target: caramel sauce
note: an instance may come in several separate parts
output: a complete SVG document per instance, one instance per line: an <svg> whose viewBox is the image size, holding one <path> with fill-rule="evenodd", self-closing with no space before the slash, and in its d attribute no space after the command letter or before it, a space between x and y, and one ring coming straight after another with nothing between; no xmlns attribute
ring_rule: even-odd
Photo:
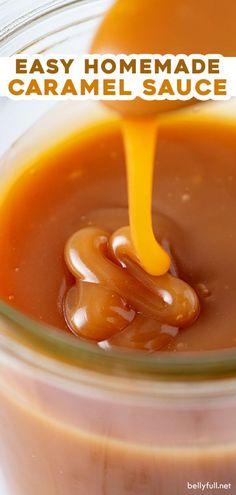
<svg viewBox="0 0 236 495"><path fill-rule="evenodd" d="M65 317L68 325L74 333L90 339L100 341L111 337L124 329L128 331L130 323L135 327L136 316L142 316L142 321L148 318L159 324L169 324L175 327L187 326L194 321L199 312L199 305L196 293L183 282L168 274L171 262L170 257L154 235L152 220L152 197L153 175L158 122L155 114L184 106L185 102L141 102L138 98L133 102L114 102L115 107L123 116L123 134L125 143L128 186L129 210L129 227L113 235L111 242L107 231L89 230L76 233L67 245L65 255L68 268L76 278L76 285L67 295L64 306ZM122 0L118 0L103 21L93 42L92 49L96 52L110 51L110 47L116 53L121 53L121 32L115 30L121 17L125 33L126 53L134 53L136 45L133 38L129 33L130 11L138 23L143 23L143 15L146 10L145 2L133 2L127 8ZM156 15L145 26L144 39L150 30L152 34L156 31ZM149 44L149 53L154 53L156 46L156 39L151 37ZM113 263L120 263L119 269L108 260L104 261L104 257L111 255ZM160 14L159 9L155 8L155 14ZM96 288L89 284L99 284ZM120 257L120 253L124 253L124 258ZM135 311L134 316L131 310Z"/></svg>
<svg viewBox="0 0 236 495"><path fill-rule="evenodd" d="M68 325L74 333L82 337L99 341L107 340L126 328L126 335L130 335L130 323L134 329L137 323L141 330L146 324L146 319L150 320L149 325L157 328L156 333L155 346L152 350L160 349L161 345L158 341L158 329L163 324L178 328L192 323L198 314L199 309L198 298L188 284L169 274L159 277L154 277L146 273L139 264L133 249L129 228L121 228L110 236L106 231L93 227L89 227L76 232L68 242L66 246L65 255L68 268L76 279L76 285L68 292L65 302L65 312Z"/></svg>
<svg viewBox="0 0 236 495"><path fill-rule="evenodd" d="M154 279L143 270L133 248L129 252L129 266L123 267L122 249L129 247L123 243L113 246L114 252L104 256L104 264L121 275L122 284L128 276L128 282L139 285L141 304L150 304L148 315L145 308L136 306L137 291L129 300L129 294L115 291L110 279L110 285L89 283L93 300L92 291L99 292L106 304L106 312L99 312L99 305L90 315L98 318L94 330L105 331L104 319L106 315L113 318L108 333L101 335L100 346L107 349L114 345L145 350L202 351L212 349L235 347L234 321L236 316L234 298L236 283L232 267L235 251L234 219L236 190L235 177L235 161L236 153L234 124L214 119L195 118L160 125L154 164L153 217L154 234L160 244L170 256L171 265L169 274ZM64 260L65 247L78 232L93 228L108 234L109 243L118 238L120 229L129 224L125 153L122 134L118 124L108 122L73 137L37 157L11 187L0 211L0 252L1 264L0 297L23 312L41 321L55 326L64 331L70 331L64 319L63 309L67 295L76 286L78 277L71 274ZM198 295L201 308L199 317L189 326L176 325L175 321L167 319L166 307L157 293L153 298L152 290L167 289L168 295L171 287L162 285L165 277L187 289L190 296L193 288ZM81 244L87 257L85 262L94 269L94 258L88 257L90 244ZM167 307L169 316L178 315L171 305ZM110 278L105 269L102 277ZM143 293L151 296L143 300ZM193 305L195 317L197 305ZM122 313L116 312L121 305ZM159 309L158 322L155 315ZM100 268L95 266L95 275Z"/></svg>
<svg viewBox="0 0 236 495"><path fill-rule="evenodd" d="M159 233L160 224L158 216L154 227L152 215L153 200L152 195L155 156L158 131L161 125L160 114L179 109L194 102L143 101L137 99L132 102L119 101L108 103L123 116L122 130L125 147L125 161L127 169L129 221L110 231L105 229L106 215L105 211L101 224L70 232L71 237L64 239L65 243L64 260L67 267L67 273L57 302L61 315L65 317L66 325L76 336L100 343L106 341L108 346L120 342L120 346L127 346L128 335L145 334L144 328L148 329L146 337L141 337L141 347L155 351L170 343L176 330L192 325L199 314L200 306L197 293L206 297L211 293L202 281L195 287L185 282L179 274L178 264L168 250L170 233L167 228L165 243ZM156 0L150 0L148 7L143 0L131 0L128 5L124 0L117 0L103 20L93 41L91 50L97 53L201 53L216 53L218 49L216 41L222 31L221 54L232 55L232 15L236 9L233 0L228 5L231 15L227 17L228 26L226 31L222 29L222 21L221 10L210 0L207 5L201 0L198 5L198 12L190 8L186 0L174 1L157 5ZM162 344L162 336L163 331L169 335ZM192 256L190 252L183 253L180 258ZM90 176L90 186L94 183L95 176ZM68 288L67 280L73 280L72 287ZM167 325L173 330L165 332L163 328ZM12 303L16 297L12 293L9 297ZM188 191L182 195L188 202ZM177 267L173 273L170 268L173 264ZM95 206L91 198L89 208ZM170 248L175 249L175 238ZM208 23L213 14L214 23ZM111 201L108 207L113 207L115 202ZM75 178L79 173L79 168L75 173ZM67 221L71 222L68 212ZM46 236L42 242L48 242ZM168 181L173 180L170 174Z"/></svg>
<svg viewBox="0 0 236 495"><path fill-rule="evenodd" d="M236 5L234 0L226 0L222 9L222 3L214 0L198 0L197 7L187 0L171 0L164 2L157 0L116 0L104 18L94 38L91 49L92 53L113 54L157 54L161 55L170 54L176 55L181 54L191 55L196 54L219 54L230 57L235 57L235 44L234 39L235 27ZM148 102L140 99L133 102L127 101L110 101L111 106L125 115L134 116L157 114L182 107L184 102L178 101L160 101Z"/></svg>
<svg viewBox="0 0 236 495"><path fill-rule="evenodd" d="M117 109L126 117L122 130L110 123L78 135L46 152L38 153L28 169L12 185L0 211L0 258L1 262L0 297L18 309L43 322L96 343L105 351L116 347L149 352L164 351L203 351L235 347L236 285L234 266L236 243L234 220L236 212L236 152L235 125L214 119L163 124L151 118L148 134L143 120L130 121L130 115L144 116L174 109L172 103L157 102L147 110L142 100L129 107L125 103ZM27 367L19 377L19 368L4 363L4 383L1 396L1 438L4 451L2 466L8 475L10 492L28 495L76 495L84 493L94 495L152 495L182 495L188 491L188 483L230 483L233 491L235 480L234 400L212 396L195 399L181 396L177 406L160 396L160 400L139 400L131 385L122 399L119 389L95 389L83 381L74 394L74 384L65 392L63 381L29 374ZM215 53L220 51L226 55L234 55L234 41L236 5L235 0L225 1L223 13L221 2L199 0L195 9L188 0L162 2L137 0L118 0L110 11L96 38L97 50L129 53L129 46L136 53L164 53ZM126 173L127 161L129 175L127 188ZM142 194L145 190L148 194L145 201ZM148 148L143 144L150 138ZM156 132L159 126L157 147Z"/></svg>
<svg viewBox="0 0 236 495"><path fill-rule="evenodd" d="M97 331L97 341L105 334L109 339L115 333L129 327L131 314L125 306L124 298L138 314L153 319L160 323L167 323L177 327L179 317L179 326L186 326L194 321L199 310L196 293L168 275L163 279L151 279L150 275L163 277L170 269L170 257L154 236L152 220L152 194L154 159L157 133L156 129L159 124L156 115L180 108L193 102L142 101L138 98L132 102L117 101L108 103L123 115L123 132L125 143L128 186L130 229L122 232L123 246L130 246L126 253L128 262L121 264L126 278L123 284L117 284L116 273L107 262L105 267L114 292L112 301L104 289L108 282L95 277L101 287L95 289L82 284L80 280L89 282L79 268L86 266L87 273L92 267L102 264L102 259L98 255L94 265L91 241L92 232L77 233L70 242L66 252L66 258L69 269L77 279L77 288L70 292L65 302L65 311L67 322L72 331L79 334L85 332L85 336L89 338L89 331L83 329L91 323L91 313L95 321L94 308L94 298L100 301L100 310L103 314L104 331ZM191 23L192 10L186 18L186 1L182 0L178 6L175 17L176 2L158 5L151 1L147 7L146 2L139 0L124 3L124 0L117 0L103 20L93 41L92 50L97 53L183 53L199 53L202 45L209 54L212 48L216 52L215 43L219 36L221 24L221 15L216 17L216 21L210 30L207 19L205 2L200 2L198 9L202 14L201 25L201 41L199 42L199 28L194 17L194 29ZM152 291L154 305L157 309L148 314L143 313L143 308L128 299L125 286L130 285L129 290L145 298L140 286L133 286L130 281L130 271L141 279L144 287L153 282L153 287L169 280L167 291L171 304L164 302L165 309L160 312L159 307L163 290ZM109 244L108 234L97 231L92 241L100 246L100 239L104 239L104 245ZM88 247L91 258L82 263L80 257L81 243ZM231 55L231 42L224 36L222 48L224 54ZM110 328L110 334L105 331L109 319L117 320L116 328ZM90 324L92 328L90 338L95 338L94 324ZM172 23L162 21L169 19L170 8ZM213 2L208 2L207 8L213 8ZM77 267L73 262L72 258L77 256ZM134 265L130 264L130 257L135 258ZM180 44L176 43L176 38L180 34ZM116 233L113 245L117 243ZM143 272L139 270L139 265L143 267ZM177 292L177 298L173 296L173 292ZM181 299L181 305L175 302ZM99 326L103 323L99 317ZM123 314L123 322L119 316ZM113 300L116 305L114 310ZM191 34L189 29L191 24Z"/></svg>

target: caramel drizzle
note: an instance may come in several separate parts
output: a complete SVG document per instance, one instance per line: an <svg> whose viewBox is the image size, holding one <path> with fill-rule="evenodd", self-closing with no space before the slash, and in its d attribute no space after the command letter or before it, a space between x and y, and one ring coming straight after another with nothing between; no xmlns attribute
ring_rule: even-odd
<svg viewBox="0 0 236 495"><path fill-rule="evenodd" d="M129 227L123 227L110 236L107 232L95 227L87 227L74 234L67 243L65 250L65 258L67 266L75 278L75 284L69 291L65 299L64 310L67 323L72 332L78 336L98 342L109 340L121 332L129 332L137 323L140 328L140 317L143 323L148 320L152 325L149 329L156 327L156 333L160 332L160 325L166 325L179 328L191 324L197 316L199 309L198 299L193 289L186 283L168 273L158 277L147 274L141 267L132 243Z"/></svg>
<svg viewBox="0 0 236 495"><path fill-rule="evenodd" d="M153 177L157 136L158 123L156 118L150 117L139 119L131 119L125 118L123 122L123 131L126 155L126 161L128 184L129 210L129 215L132 243L140 263L147 273L158 276L167 273L170 267L170 257L160 244L154 235L152 219L152 199Z"/></svg>

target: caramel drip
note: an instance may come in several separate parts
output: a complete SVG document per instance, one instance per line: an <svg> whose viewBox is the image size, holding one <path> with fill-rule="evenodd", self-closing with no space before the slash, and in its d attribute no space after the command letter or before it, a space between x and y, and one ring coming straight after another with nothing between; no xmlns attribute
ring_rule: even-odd
<svg viewBox="0 0 236 495"><path fill-rule="evenodd" d="M121 332L135 333L138 328L148 321L148 332L152 334L152 341L159 332L161 336L161 325L166 325L177 328L183 327L192 323L198 314L199 308L198 299L192 288L185 282L169 274L158 277L148 275L140 265L131 241L129 227L121 228L112 235L96 227L87 227L74 234L67 243L65 250L65 258L68 268L75 278L75 284L69 291L65 299L64 310L67 323L72 332L78 336L98 342L109 340ZM144 337L141 347L146 345ZM157 349L159 344L155 343Z"/></svg>
<svg viewBox="0 0 236 495"><path fill-rule="evenodd" d="M157 119L153 118L139 120L125 119L123 123L123 129L127 161L128 190L129 200L129 213L130 225L132 236L132 242L139 262L147 273L158 276L167 273L170 267L170 259L167 253L158 242L153 232L152 215L152 198L153 176L156 143L157 131Z"/></svg>

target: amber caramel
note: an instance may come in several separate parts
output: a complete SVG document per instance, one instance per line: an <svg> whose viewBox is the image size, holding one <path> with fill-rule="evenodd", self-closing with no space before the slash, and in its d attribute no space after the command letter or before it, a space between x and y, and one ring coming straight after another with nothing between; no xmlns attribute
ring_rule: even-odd
<svg viewBox="0 0 236 495"><path fill-rule="evenodd" d="M190 285L198 295L201 307L201 314L194 324L180 330L174 326L152 322L144 325L140 333L141 348L150 350L150 341L157 337L158 341L153 348L158 349L161 334L161 350L204 350L235 347L234 323L235 319L235 308L234 295L236 288L234 272L232 268L236 244L234 232L234 220L236 187L235 178L235 130L231 122L203 118L194 120L194 115L192 119L163 125L159 132L159 144L156 151L153 205L153 220L157 237L172 259L171 273ZM65 296L76 281L64 263L64 249L69 238L82 228L95 227L111 233L128 223L126 176L123 140L118 124L109 124L105 127L97 125L94 131L75 136L38 157L12 186L1 210L0 252L1 264L0 296L12 305L33 317L67 331L62 309ZM121 323L119 336L127 342ZM128 313L132 320L132 306ZM136 324L142 323L140 315ZM131 321L131 333L135 330ZM140 340L135 332L135 339Z"/></svg>

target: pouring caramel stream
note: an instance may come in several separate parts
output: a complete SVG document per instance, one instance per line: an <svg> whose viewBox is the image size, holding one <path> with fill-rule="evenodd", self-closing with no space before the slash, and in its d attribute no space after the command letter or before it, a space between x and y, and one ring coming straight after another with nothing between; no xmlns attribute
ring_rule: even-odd
<svg viewBox="0 0 236 495"><path fill-rule="evenodd" d="M138 314L152 321L179 327L186 326L194 321L199 311L198 299L193 289L180 280L168 274L171 262L169 255L154 236L152 220L152 200L153 174L158 124L157 113L187 105L186 102L145 102L137 99L132 102L110 102L123 116L122 127L126 153L130 228L114 233L110 240L106 232L93 230L76 233L67 244L65 255L67 266L76 279L76 286L71 289L65 301L65 314L67 323L74 333L97 341L108 338L129 326ZM118 0L105 18L94 40L92 51L103 53L111 47L114 53L121 53L121 31L117 27L122 19L125 36L125 53L134 53L137 47L132 36L128 34L130 15L140 24L146 14L146 3L138 1L126 5L122 0ZM148 53L156 52L156 25L153 19L144 25L151 35L148 46ZM107 259L111 253L114 265ZM159 9L155 6L155 20ZM89 284L100 284L95 288ZM125 251L124 258L119 255ZM149 35L147 31L143 40ZM115 265L120 262L120 267Z"/></svg>

